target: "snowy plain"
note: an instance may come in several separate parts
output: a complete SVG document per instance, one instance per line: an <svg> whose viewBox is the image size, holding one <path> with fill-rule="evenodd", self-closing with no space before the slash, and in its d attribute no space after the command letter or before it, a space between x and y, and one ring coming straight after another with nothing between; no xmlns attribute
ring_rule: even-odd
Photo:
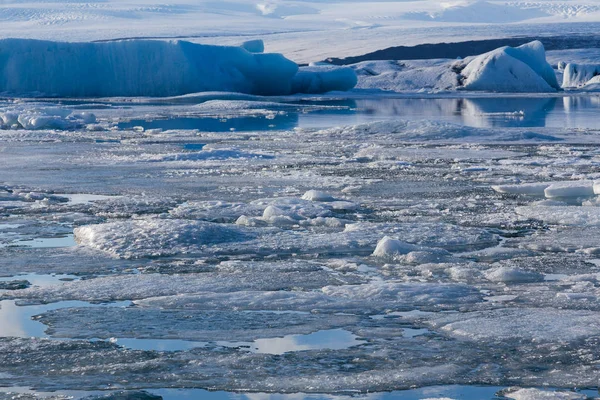
<svg viewBox="0 0 600 400"><path fill-rule="evenodd" d="M397 1L325 0L178 0L170 2L143 0L75 0L62 2L41 0L3 0L0 4L0 38L17 37L50 40L82 41L152 37L188 39L207 44L236 45L245 40L267 39L267 51L283 53L296 62L305 63L336 57L354 56L392 46L458 41L515 36L578 35L597 35L600 15L600 2L596 0L480 1L458 1L442 2L431 0Z"/></svg>
<svg viewBox="0 0 600 400"><path fill-rule="evenodd" d="M600 19L600 1L484 2L442 3L430 1L181 1L169 4L134 1L71 2L0 0L0 37L85 41L135 37L176 37L198 43L236 46L218 50L220 54L237 54L218 66L238 66L238 58L260 60L263 38L267 54L281 50L286 57L242 77L233 89L218 78L207 80L223 91L175 95L180 92L138 93L139 81L120 94L91 79L86 93L69 93L68 70L57 57L43 74L35 74L42 53L55 44L0 40L0 83L5 81L0 109L0 399L346 399L598 399L600 316L600 124L600 97L594 82L600 50L583 48L545 52L538 42L463 59L367 61L339 70L319 63L300 68L295 63L364 53L392 45L418 43L537 34L596 34ZM184 54L173 62L186 65L192 44L143 42L159 54ZM273 73L283 73L274 97L245 87L256 78L261 88ZM140 42L108 42L88 44L92 49L127 47L125 61ZM83 59L77 45L61 44L69 69ZM352 91L307 95L300 92L348 88ZM164 89L168 73L161 82L144 82ZM128 80L131 64L119 71Z"/></svg>

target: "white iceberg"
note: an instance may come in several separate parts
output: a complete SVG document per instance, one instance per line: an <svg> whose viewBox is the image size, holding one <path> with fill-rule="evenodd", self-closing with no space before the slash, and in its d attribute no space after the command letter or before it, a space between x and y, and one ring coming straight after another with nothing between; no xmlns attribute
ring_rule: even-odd
<svg viewBox="0 0 600 400"><path fill-rule="evenodd" d="M347 68L312 67L301 71L298 75L298 65L280 54L261 53L264 47L261 41L246 42L241 47L205 45L182 41L140 40L127 40L107 42L73 43L20 39L0 39L0 92L12 95L38 95L58 97L176 96L197 92L218 91L262 95L286 95L296 91L319 93L324 91L352 89L356 82L356 77L353 71Z"/></svg>
<svg viewBox="0 0 600 400"><path fill-rule="evenodd" d="M500 92L554 92L561 89L554 70L547 61L543 44L537 40L515 48L506 46L478 56L469 57L459 61L449 59L390 61L368 61L352 65L358 76L357 88L368 89L389 90L399 92L440 92L462 90Z"/></svg>
<svg viewBox="0 0 600 400"><path fill-rule="evenodd" d="M565 66L563 77L563 82L562 86L565 88L580 88L589 85L600 83L598 76L600 76L600 65L588 64L580 64L570 63Z"/></svg>
<svg viewBox="0 0 600 400"><path fill-rule="evenodd" d="M560 89L554 70L546 60L545 50L541 41L534 41L515 48L506 46L478 56L471 60L461 72L464 77L463 87L467 90L503 92L553 92Z"/></svg>

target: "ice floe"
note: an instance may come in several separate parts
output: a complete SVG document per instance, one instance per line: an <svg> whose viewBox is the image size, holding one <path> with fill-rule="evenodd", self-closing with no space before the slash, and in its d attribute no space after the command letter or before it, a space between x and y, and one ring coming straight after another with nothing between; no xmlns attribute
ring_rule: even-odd
<svg viewBox="0 0 600 400"><path fill-rule="evenodd" d="M30 130L53 129L63 130L81 128L96 122L96 118L94 114L87 112L78 112L70 109L57 107L22 107L9 107L5 109L0 109L0 129L25 129Z"/></svg>
<svg viewBox="0 0 600 400"><path fill-rule="evenodd" d="M598 335L600 331L599 316L597 312L570 310L524 308L500 309L470 313L463 315L455 315L451 314L434 319L430 322L431 326L459 339L474 341L503 341L516 340L546 342L551 341L573 341Z"/></svg>
<svg viewBox="0 0 600 400"><path fill-rule="evenodd" d="M245 232L236 227L200 221L174 220L153 218L85 226L74 229L75 237L77 244L104 251L112 255L127 258L155 256L183 253L191 253L199 251L205 246L216 245L227 242L248 240L250 236Z"/></svg>

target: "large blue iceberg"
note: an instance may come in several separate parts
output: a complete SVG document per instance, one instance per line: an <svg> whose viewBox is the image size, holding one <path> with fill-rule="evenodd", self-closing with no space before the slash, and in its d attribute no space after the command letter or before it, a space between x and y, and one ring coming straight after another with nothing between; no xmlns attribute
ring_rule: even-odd
<svg viewBox="0 0 600 400"><path fill-rule="evenodd" d="M331 78L321 86L313 84L321 79L312 80L312 85L298 84L297 76L299 69L297 64L279 54L262 53L262 42L255 41L238 47L205 45L182 41L138 40L127 40L110 42L74 43L19 39L0 39L0 93L21 96L82 97L150 96L154 97L175 96L198 92L215 91L236 92L257 95L286 95L305 90L315 94L333 90L346 90L354 86L356 77L350 77L352 85L342 81L340 85L331 85ZM348 71L342 67L340 71L341 77L348 76ZM304 71L302 81L307 81Z"/></svg>

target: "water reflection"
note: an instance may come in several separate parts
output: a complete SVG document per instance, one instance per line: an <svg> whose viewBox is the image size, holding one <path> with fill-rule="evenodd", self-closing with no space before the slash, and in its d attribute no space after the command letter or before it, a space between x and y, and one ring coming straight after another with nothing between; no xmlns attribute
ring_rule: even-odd
<svg viewBox="0 0 600 400"><path fill-rule="evenodd" d="M33 319L33 317L47 312L63 308L90 307L126 307L131 305L131 302L120 302L101 304L95 304L79 301L63 301L50 304L22 306L17 306L14 300L4 300L0 302L0 337L17 337L28 338L32 337L41 338L48 338L45 332L47 327L43 324Z"/></svg>
<svg viewBox="0 0 600 400"><path fill-rule="evenodd" d="M467 98L396 98L374 97L359 99L318 99L293 101L287 100L288 109L274 109L271 115L247 115L245 109L224 110L225 115L217 117L213 115L190 115L148 120L138 118L118 123L119 129L130 129L140 126L145 129L180 130L194 130L214 132L288 130L298 127L307 128L324 128L341 125L350 125L388 119L429 120L447 122L481 128L521 127L596 128L600 106L600 96L580 96L554 97L491 97Z"/></svg>
<svg viewBox="0 0 600 400"><path fill-rule="evenodd" d="M563 97L562 98L552 97L458 98L385 98L363 99L354 100L353 112L343 112L321 111L299 115L299 126L316 128L325 126L357 124L388 119L431 120L446 122L480 128L517 127L598 128L598 114L600 110L600 97L596 96ZM347 102L342 103L347 106Z"/></svg>
<svg viewBox="0 0 600 400"><path fill-rule="evenodd" d="M258 339L252 342L241 342L219 341L214 343L219 346L233 348L238 348L243 351L248 351L261 354L270 354L279 355L291 352L310 350L340 350L366 343L350 332L342 329L334 329L330 330L324 330L304 335L288 335L283 337ZM115 343L126 348L134 350L157 351L183 351L195 348L208 346L209 342L200 342L172 339L147 339L125 338L116 338Z"/></svg>
<svg viewBox="0 0 600 400"><path fill-rule="evenodd" d="M322 349L337 350L344 349L366 343L365 341L359 340L357 336L348 331L341 329L334 329L330 330L325 330L305 335L290 335L280 338L272 338L255 340L251 350L257 353L272 354L283 354L288 352L308 350L317 350Z"/></svg>
<svg viewBox="0 0 600 400"><path fill-rule="evenodd" d="M195 130L211 132L249 131L287 130L292 129L298 125L298 114L294 112L286 113L281 112L276 114L266 116L262 115L258 116L234 116L227 118L201 117L183 117L149 120L135 119L125 122L118 123L118 129L130 129L140 126L147 130L151 129L174 130Z"/></svg>
<svg viewBox="0 0 600 400"><path fill-rule="evenodd" d="M31 240L27 240L17 241L10 244L10 246L26 247L37 248L56 248L73 247L77 245L73 233L65 236L60 237L44 238L36 238Z"/></svg>

